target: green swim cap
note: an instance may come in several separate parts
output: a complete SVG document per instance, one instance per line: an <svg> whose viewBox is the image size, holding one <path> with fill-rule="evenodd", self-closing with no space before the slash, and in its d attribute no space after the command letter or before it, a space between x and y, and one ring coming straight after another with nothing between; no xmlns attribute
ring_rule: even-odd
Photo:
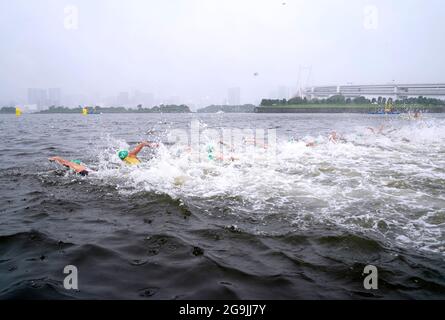
<svg viewBox="0 0 445 320"><path fill-rule="evenodd" d="M71 162L77 164L77 165L81 165L81 161L79 160L71 160Z"/></svg>
<svg viewBox="0 0 445 320"><path fill-rule="evenodd" d="M214 158L214 147L210 145L208 146L207 147L208 159L210 160L214 160L215 156Z"/></svg>
<svg viewBox="0 0 445 320"><path fill-rule="evenodd" d="M127 156L128 158L129 152L125 150L120 150L122 151L119 151L118 155L121 160L124 160Z"/></svg>

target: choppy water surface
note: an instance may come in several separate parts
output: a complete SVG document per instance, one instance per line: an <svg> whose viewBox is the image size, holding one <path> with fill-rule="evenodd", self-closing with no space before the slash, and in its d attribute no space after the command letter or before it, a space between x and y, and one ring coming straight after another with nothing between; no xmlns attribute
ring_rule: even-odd
<svg viewBox="0 0 445 320"><path fill-rule="evenodd" d="M172 115L125 115L25 115L19 118L0 114L0 193L0 298L123 298L128 299L249 298L253 299L350 298L445 298L445 116L428 114L416 122L406 116L262 114ZM190 130L192 120L200 121L202 148L218 145L219 139L206 134L205 129L235 128L244 129L275 129L277 133L276 145L267 147L249 145L229 151L234 160L212 161L205 156L197 162L196 151L183 142L172 143L168 138L177 129ZM124 167L115 152L146 139L162 142L156 153L145 149L139 157L145 162L137 167ZM87 177L78 177L48 162L47 158L55 155L81 160L94 171ZM379 290L370 292L363 288L363 269L369 263L379 268ZM63 289L63 267L74 264L79 270L79 291L74 292ZM335 129L344 139L337 142L329 141L328 134ZM377 128L383 124L382 134L373 134L367 127ZM314 147L305 146L309 142L316 142Z"/></svg>

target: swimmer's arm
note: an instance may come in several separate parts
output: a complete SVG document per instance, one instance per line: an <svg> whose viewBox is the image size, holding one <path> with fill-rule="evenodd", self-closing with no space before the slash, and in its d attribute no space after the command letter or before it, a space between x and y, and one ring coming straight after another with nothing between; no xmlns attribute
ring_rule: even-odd
<svg viewBox="0 0 445 320"><path fill-rule="evenodd" d="M60 157L53 157L48 159L50 160L48 161L55 162L56 162L75 171L79 173L82 172L87 171L87 169L85 166L79 165L70 161L64 159Z"/></svg>
<svg viewBox="0 0 445 320"><path fill-rule="evenodd" d="M50 160L48 161L52 162L56 162L64 166L68 167L72 164L71 162L64 159L60 157L52 157L48 159Z"/></svg>
<svg viewBox="0 0 445 320"><path fill-rule="evenodd" d="M129 154L130 157L136 157L141 151L144 147L149 147L153 148L158 147L158 144L150 142L144 141L136 146Z"/></svg>

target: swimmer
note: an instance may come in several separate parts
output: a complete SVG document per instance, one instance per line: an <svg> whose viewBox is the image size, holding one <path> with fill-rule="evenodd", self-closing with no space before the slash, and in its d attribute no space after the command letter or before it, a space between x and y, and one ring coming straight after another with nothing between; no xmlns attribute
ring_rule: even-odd
<svg viewBox="0 0 445 320"><path fill-rule="evenodd" d="M386 136L398 130L394 128L384 128L386 127L382 124L379 128L375 128L369 127L366 129L370 130L373 134L378 135L378 134ZM384 130L387 130L385 133Z"/></svg>
<svg viewBox="0 0 445 320"><path fill-rule="evenodd" d="M225 160L224 155L221 153L216 153L215 148L213 145L208 145L206 151L207 151L208 159L210 160L219 161L223 161ZM233 156L230 156L225 159L234 162L233 161L239 160L239 159Z"/></svg>
<svg viewBox="0 0 445 320"><path fill-rule="evenodd" d="M305 143L306 148L307 147L316 147L317 145L316 141L313 141L307 142L302 139L296 138L292 138L288 141L291 142L300 142L300 141L304 143Z"/></svg>
<svg viewBox="0 0 445 320"><path fill-rule="evenodd" d="M328 137L329 141L333 143L346 142L346 139L337 134L337 132L336 131L332 131L329 135Z"/></svg>
<svg viewBox="0 0 445 320"><path fill-rule="evenodd" d="M291 138L290 140L289 138L289 142L300 142L300 141L304 143L305 143L305 144L307 148L311 147L315 147L317 146L317 142L313 140L314 141L310 141L308 142L304 141L304 139L295 138Z"/></svg>
<svg viewBox="0 0 445 320"><path fill-rule="evenodd" d="M121 149L118 153L119 158L127 164L130 165L136 165L141 163L141 162L137 156L144 147L148 147L153 148L159 147L159 144L151 142L145 141L136 146L132 151L122 150Z"/></svg>
<svg viewBox="0 0 445 320"><path fill-rule="evenodd" d="M128 164L132 165L139 164L140 160L137 157L138 154L145 146L153 148L160 146L156 143L148 142L143 142L138 145L130 152L124 150L120 150L118 154L122 161L124 161ZM85 176L89 174L92 171L86 167L80 160L75 160L69 161L57 156L49 158L49 162L55 162L74 171L76 173Z"/></svg>
<svg viewBox="0 0 445 320"><path fill-rule="evenodd" d="M83 165L82 165L80 160L75 160L69 161L57 156L55 157L48 158L50 162L56 162L70 169L71 169L78 174L85 176L89 174L89 170Z"/></svg>
<svg viewBox="0 0 445 320"><path fill-rule="evenodd" d="M415 111L414 115L414 119L417 120L421 118L422 116L421 112L417 111Z"/></svg>
<svg viewBox="0 0 445 320"><path fill-rule="evenodd" d="M375 129L371 127L366 128L371 131L372 131L373 134L383 134L384 127L383 123L379 128Z"/></svg>

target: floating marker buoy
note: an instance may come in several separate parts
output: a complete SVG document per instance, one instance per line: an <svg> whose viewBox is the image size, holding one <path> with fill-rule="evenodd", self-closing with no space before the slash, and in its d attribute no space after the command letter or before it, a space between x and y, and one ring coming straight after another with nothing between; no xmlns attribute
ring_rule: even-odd
<svg viewBox="0 0 445 320"><path fill-rule="evenodd" d="M18 107L16 107L16 109L15 113L17 117L21 116L22 112L20 108Z"/></svg>
<svg viewBox="0 0 445 320"><path fill-rule="evenodd" d="M84 107L82 110L82 114L84 115L88 115L88 108Z"/></svg>

